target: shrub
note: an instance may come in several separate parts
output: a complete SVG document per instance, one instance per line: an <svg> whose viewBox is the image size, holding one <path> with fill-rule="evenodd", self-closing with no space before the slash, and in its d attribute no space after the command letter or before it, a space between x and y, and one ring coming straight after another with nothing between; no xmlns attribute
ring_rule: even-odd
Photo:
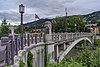
<svg viewBox="0 0 100 67"><path fill-rule="evenodd" d="M89 46L85 46L83 47L84 49L80 52L82 53L80 53L75 57L77 58L72 58L70 59L65 57L64 60L63 60L59 63L50 64L49 63L47 67L100 67L100 62L99 64L100 60L100 48L96 48L96 50L91 50L93 49Z"/></svg>
<svg viewBox="0 0 100 67"><path fill-rule="evenodd" d="M29 51L28 50L27 62L28 67L32 67L33 59L32 61L33 57L33 54Z"/></svg>
<svg viewBox="0 0 100 67"><path fill-rule="evenodd" d="M100 47L100 40L94 40L94 44L95 46Z"/></svg>
<svg viewBox="0 0 100 67"><path fill-rule="evenodd" d="M25 64L21 59L20 62L19 67L24 67L25 65Z"/></svg>
<svg viewBox="0 0 100 67"><path fill-rule="evenodd" d="M11 67L9 66L4 66L7 67Z"/></svg>

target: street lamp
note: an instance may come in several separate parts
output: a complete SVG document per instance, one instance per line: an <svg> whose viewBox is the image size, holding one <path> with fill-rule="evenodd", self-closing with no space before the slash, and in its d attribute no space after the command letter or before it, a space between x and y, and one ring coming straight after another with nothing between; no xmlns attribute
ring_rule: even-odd
<svg viewBox="0 0 100 67"><path fill-rule="evenodd" d="M23 28L23 19L24 7L22 3L20 6L19 4L19 12L21 15L21 26L20 24L21 28L20 26L21 34L21 51L23 48L23 31L24 33Z"/></svg>
<svg viewBox="0 0 100 67"><path fill-rule="evenodd" d="M19 13L22 13L23 15L24 11L24 7L22 3L20 6L19 4Z"/></svg>

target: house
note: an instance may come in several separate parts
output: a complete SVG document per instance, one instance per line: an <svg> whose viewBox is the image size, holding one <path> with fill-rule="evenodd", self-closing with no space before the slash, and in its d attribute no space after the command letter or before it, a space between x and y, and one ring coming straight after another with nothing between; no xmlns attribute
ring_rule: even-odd
<svg viewBox="0 0 100 67"><path fill-rule="evenodd" d="M100 29L97 25L97 23L93 24L88 24L84 25L89 28L88 29L92 32L97 33L95 34L100 33Z"/></svg>

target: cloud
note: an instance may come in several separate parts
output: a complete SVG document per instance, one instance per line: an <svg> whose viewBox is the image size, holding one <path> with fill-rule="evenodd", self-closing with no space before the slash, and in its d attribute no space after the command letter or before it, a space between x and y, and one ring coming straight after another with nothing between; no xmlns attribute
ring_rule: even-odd
<svg viewBox="0 0 100 67"><path fill-rule="evenodd" d="M19 25L20 19L20 14L17 12L12 10L8 11L10 10L3 10L5 11L0 11L0 20L3 20L5 17L7 19L9 23L14 24L18 24L16 23L17 21ZM24 13L24 23L25 23L31 20L34 20L33 15L34 14L30 14L26 13L25 15ZM29 9L26 10L29 11L31 9L27 10Z"/></svg>
<svg viewBox="0 0 100 67"><path fill-rule="evenodd" d="M99 2L100 2L99 0L83 0L79 1L81 0L76 0L76 1L70 4L69 3L68 9L69 7L69 13L70 15L77 14L85 14L90 13L95 11L99 11L99 6L100 6ZM65 5L66 5L66 4L65 3Z"/></svg>
<svg viewBox="0 0 100 67"><path fill-rule="evenodd" d="M0 0L0 10L7 10L16 8L20 1L21 0Z"/></svg>
<svg viewBox="0 0 100 67"><path fill-rule="evenodd" d="M0 19L6 18L10 21L9 22L15 23L19 23L20 19L20 15L18 9L19 9L19 5L22 3L23 3L25 7L24 20L25 23L29 21L30 21L34 20L34 16L35 12L40 18L49 18L59 16L64 16L65 14L65 8L68 8L68 15L73 15L82 14L86 14L90 12L98 11L99 9L100 3L99 5L100 1L100 0L5 0L7 1L3 0L0 0L0 6L3 6L1 7L0 8Z"/></svg>

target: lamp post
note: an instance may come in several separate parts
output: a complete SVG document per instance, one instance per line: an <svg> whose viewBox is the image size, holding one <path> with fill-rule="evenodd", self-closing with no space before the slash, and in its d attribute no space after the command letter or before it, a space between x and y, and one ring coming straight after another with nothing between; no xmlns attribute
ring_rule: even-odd
<svg viewBox="0 0 100 67"><path fill-rule="evenodd" d="M21 26L20 24L21 28L20 26L21 36L21 51L23 48L23 32L24 34L23 27L23 20L24 8L23 4L22 4L20 5L19 6L19 12L21 15Z"/></svg>

